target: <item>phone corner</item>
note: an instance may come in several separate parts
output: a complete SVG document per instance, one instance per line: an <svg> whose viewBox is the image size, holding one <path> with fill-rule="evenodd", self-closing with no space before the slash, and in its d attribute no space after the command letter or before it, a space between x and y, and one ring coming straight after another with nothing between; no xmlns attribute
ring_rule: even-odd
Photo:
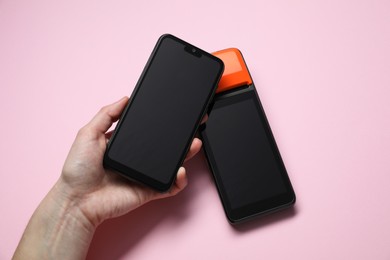
<svg viewBox="0 0 390 260"><path fill-rule="evenodd" d="M158 42L159 42L165 39L166 38L177 38L175 36L169 33L164 33L158 38Z"/></svg>
<svg viewBox="0 0 390 260"><path fill-rule="evenodd" d="M294 191L293 190L290 202L287 204L290 206L292 206L296 204L296 195Z"/></svg>

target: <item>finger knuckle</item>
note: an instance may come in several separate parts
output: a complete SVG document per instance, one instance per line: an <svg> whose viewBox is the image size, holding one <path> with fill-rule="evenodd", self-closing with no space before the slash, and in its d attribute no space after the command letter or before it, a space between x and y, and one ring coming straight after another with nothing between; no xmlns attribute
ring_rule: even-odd
<svg viewBox="0 0 390 260"><path fill-rule="evenodd" d="M88 126L88 125L85 126L79 129L78 133L77 134L78 137L86 137L91 135L91 131L89 127Z"/></svg>

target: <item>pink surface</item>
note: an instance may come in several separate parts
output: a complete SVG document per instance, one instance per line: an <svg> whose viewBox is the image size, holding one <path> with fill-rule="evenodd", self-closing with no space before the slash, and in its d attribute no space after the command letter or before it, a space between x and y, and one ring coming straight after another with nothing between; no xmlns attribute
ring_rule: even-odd
<svg viewBox="0 0 390 260"><path fill-rule="evenodd" d="M297 195L295 208L254 221L239 228L232 228L226 220L203 154L188 163L189 185L183 193L174 198L152 203L125 216L106 222L98 229L90 250L89 259L356 259L390 259L390 104L390 1L384 1L170 1L41 1L2 0L0 4L0 117L2 121L0 155L0 205L2 209L0 225L0 258L9 260L34 209L59 176L63 162L78 129L88 121L100 107L130 94L158 37L167 31L211 52L229 47L237 47L243 52L262 101Z"/></svg>

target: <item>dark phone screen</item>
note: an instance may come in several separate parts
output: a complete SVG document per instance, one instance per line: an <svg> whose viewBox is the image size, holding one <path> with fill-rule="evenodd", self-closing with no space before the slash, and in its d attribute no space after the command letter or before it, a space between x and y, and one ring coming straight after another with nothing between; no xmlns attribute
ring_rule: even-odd
<svg viewBox="0 0 390 260"><path fill-rule="evenodd" d="M182 161L203 113L223 70L220 61L198 49L189 48L186 43L171 37L165 37L160 41L155 50L154 55L139 82L128 108L119 125L109 147L108 157L120 165L154 180L165 184L172 181ZM126 172L131 177L131 173Z"/></svg>
<svg viewBox="0 0 390 260"><path fill-rule="evenodd" d="M286 184L284 168L272 143L273 140L264 117L255 91L253 90L225 98L217 99L206 123L206 127L202 135L206 139L208 148L211 156L215 175L220 191L227 200L228 205L231 210L235 210L250 205L254 205L259 202L268 200L273 197L278 197L287 191L288 187Z"/></svg>

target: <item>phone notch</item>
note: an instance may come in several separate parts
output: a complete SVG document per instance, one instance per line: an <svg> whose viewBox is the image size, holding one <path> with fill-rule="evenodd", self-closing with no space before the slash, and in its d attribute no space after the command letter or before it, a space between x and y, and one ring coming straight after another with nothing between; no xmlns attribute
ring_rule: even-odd
<svg viewBox="0 0 390 260"><path fill-rule="evenodd" d="M185 51L195 56L200 58L202 55L202 53L195 47L190 45L186 45L184 48Z"/></svg>

